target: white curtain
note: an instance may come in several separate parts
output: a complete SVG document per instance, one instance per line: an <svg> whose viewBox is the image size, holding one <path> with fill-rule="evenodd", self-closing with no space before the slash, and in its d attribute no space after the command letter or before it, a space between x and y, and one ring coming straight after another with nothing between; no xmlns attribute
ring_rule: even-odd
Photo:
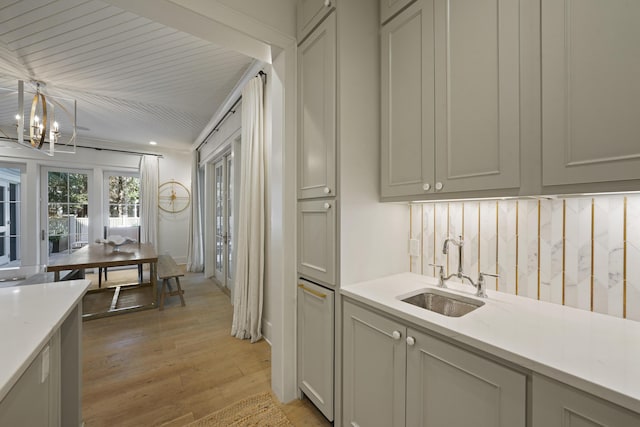
<svg viewBox="0 0 640 427"><path fill-rule="evenodd" d="M204 256L203 251L203 238L202 231L203 227L201 213L200 189L199 156L199 151L193 151L191 179L192 187L191 191L192 199L188 249L187 264L187 270L191 272L201 272L204 268L203 260Z"/></svg>
<svg viewBox="0 0 640 427"><path fill-rule="evenodd" d="M264 144L264 84L261 76L248 81L242 92L241 169L237 249L237 257L235 273L234 302L234 313L231 335L241 339L250 339L254 343L262 338L261 330L265 258L265 194L266 164Z"/></svg>
<svg viewBox="0 0 640 427"><path fill-rule="evenodd" d="M141 241L144 243L152 243L157 252L158 220L158 182L159 160L158 156L147 155L141 156L140 165L141 218Z"/></svg>

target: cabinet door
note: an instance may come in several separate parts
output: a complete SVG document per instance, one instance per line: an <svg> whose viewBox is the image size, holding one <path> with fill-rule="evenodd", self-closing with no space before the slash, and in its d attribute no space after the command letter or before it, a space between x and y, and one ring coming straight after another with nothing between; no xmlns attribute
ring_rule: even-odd
<svg viewBox="0 0 640 427"><path fill-rule="evenodd" d="M434 79L433 0L418 0L381 29L381 80L382 84L381 103L381 197L423 194L432 188L434 175Z"/></svg>
<svg viewBox="0 0 640 427"><path fill-rule="evenodd" d="M327 285L335 285L336 233L336 215L337 203L334 199L324 201L304 201L298 203L298 272L311 279Z"/></svg>
<svg viewBox="0 0 640 427"><path fill-rule="evenodd" d="M436 106L436 191L450 192L513 188L519 187L520 181L519 165L520 127L520 81L519 77L520 51L520 0L469 0L465 1L435 0L436 87L435 98Z"/></svg>
<svg viewBox="0 0 640 427"><path fill-rule="evenodd" d="M325 416L329 421L333 421L334 373L334 292L301 279L298 284L297 305L298 386Z"/></svg>
<svg viewBox="0 0 640 427"><path fill-rule="evenodd" d="M428 335L410 329L406 332L408 336L407 359L407 426L488 427L524 427L526 423L526 376Z"/></svg>
<svg viewBox="0 0 640 427"><path fill-rule="evenodd" d="M380 22L383 23L385 22L407 5L415 0L380 0Z"/></svg>
<svg viewBox="0 0 640 427"><path fill-rule="evenodd" d="M297 5L297 39L301 40L309 34L313 29L335 6L336 0L298 0Z"/></svg>
<svg viewBox="0 0 640 427"><path fill-rule="evenodd" d="M59 335L57 331L53 338L47 343L0 403L0 426L41 426L55 427L60 426L60 357Z"/></svg>
<svg viewBox="0 0 640 427"><path fill-rule="evenodd" d="M404 338L406 328L400 324L345 301L343 311L343 425L353 427L384 427L405 425L405 368L406 346Z"/></svg>
<svg viewBox="0 0 640 427"><path fill-rule="evenodd" d="M575 389L542 376L533 374L533 408L532 412L533 422L533 427L594 427L617 426L640 426L640 415L602 400L594 396Z"/></svg>
<svg viewBox="0 0 640 427"><path fill-rule="evenodd" d="M543 142L543 185L586 183L637 179L640 166L640 121L637 116L640 109L640 85L637 80L640 75L640 1L612 0L604 2L595 0L572 1L542 0L542 88Z"/></svg>
<svg viewBox="0 0 640 427"><path fill-rule="evenodd" d="M332 13L298 49L298 194L298 198L307 198L335 196L336 169L336 131L335 127L336 115L336 28L335 13Z"/></svg>

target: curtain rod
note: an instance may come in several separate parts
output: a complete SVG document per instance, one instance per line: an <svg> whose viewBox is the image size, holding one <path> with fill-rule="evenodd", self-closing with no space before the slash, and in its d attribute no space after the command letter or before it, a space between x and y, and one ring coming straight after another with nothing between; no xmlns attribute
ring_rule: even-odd
<svg viewBox="0 0 640 427"><path fill-rule="evenodd" d="M76 148L93 149L99 151L106 151L122 153L136 155L148 155L155 156L160 158L164 158L164 155L156 153L149 153L139 152L109 148L105 148L95 147L90 146L76 145ZM18 138L6 137L0 137L0 140L11 142L18 142ZM72 153L66 153L69 154L74 154ZM29 147L24 147L27 148ZM38 150L33 150L36 151Z"/></svg>
<svg viewBox="0 0 640 427"><path fill-rule="evenodd" d="M238 98L222 117L216 124L212 130L207 134L201 143L197 146L196 151L199 151L203 145L207 143L209 139L214 133L218 131L223 122L227 119L230 114L235 114L235 110L237 106L242 99L242 96L239 96ZM264 71L260 70L255 77L261 77L264 83L266 84L267 75Z"/></svg>

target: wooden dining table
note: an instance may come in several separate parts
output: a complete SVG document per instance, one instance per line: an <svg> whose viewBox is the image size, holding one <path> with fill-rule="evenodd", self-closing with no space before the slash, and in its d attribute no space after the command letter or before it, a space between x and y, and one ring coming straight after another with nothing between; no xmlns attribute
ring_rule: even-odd
<svg viewBox="0 0 640 427"><path fill-rule="evenodd" d="M55 259L45 270L54 273L54 281L60 281L62 272L66 271L70 272L62 280L66 278L83 278L85 269L93 269L124 266L136 266L149 263L149 283L140 283L95 289L88 292L114 292L108 309L93 313L86 313L83 317L102 317L128 311L157 307L157 266L158 256L152 244L146 243L132 243L116 247L102 243L91 243L74 252ZM151 287L151 295L150 302L143 304L137 304L125 307L118 307L118 299L122 291L144 287Z"/></svg>

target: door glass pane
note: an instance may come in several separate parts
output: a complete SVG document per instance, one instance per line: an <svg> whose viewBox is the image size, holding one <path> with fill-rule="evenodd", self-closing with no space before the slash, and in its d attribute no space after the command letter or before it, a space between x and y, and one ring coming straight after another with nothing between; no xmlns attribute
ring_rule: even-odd
<svg viewBox="0 0 640 427"><path fill-rule="evenodd" d="M20 189L21 173L20 168L0 167L0 268L12 268L21 266L20 241L20 226L21 222L20 217L21 212L20 205Z"/></svg>
<svg viewBox="0 0 640 427"><path fill-rule="evenodd" d="M227 186L227 241L227 277L231 280L233 273L232 245L233 239L233 198L233 165L232 156L227 156L227 174L226 178Z"/></svg>
<svg viewBox="0 0 640 427"><path fill-rule="evenodd" d="M72 173L56 171L49 171L48 176L48 203L47 207L48 215L49 257L64 253L68 253L80 248L88 243L88 229L89 225L88 208L88 174L82 173Z"/></svg>
<svg viewBox="0 0 640 427"><path fill-rule="evenodd" d="M123 227L136 226L140 225L140 218L139 214L140 210L140 179L136 176L127 176L113 175L108 177L108 201L109 223L107 224L110 228L115 227Z"/></svg>
<svg viewBox="0 0 640 427"><path fill-rule="evenodd" d="M216 239L215 268L217 272L223 272L224 252L224 213L223 209L224 205L223 192L223 163L219 162L215 167L215 229Z"/></svg>

